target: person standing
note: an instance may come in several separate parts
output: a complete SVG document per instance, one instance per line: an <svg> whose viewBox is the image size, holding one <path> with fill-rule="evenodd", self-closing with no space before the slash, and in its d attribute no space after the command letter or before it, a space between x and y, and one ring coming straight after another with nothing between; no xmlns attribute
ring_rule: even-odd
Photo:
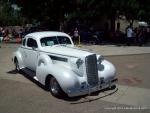
<svg viewBox="0 0 150 113"><path fill-rule="evenodd" d="M1 44L3 40L2 27L0 27L0 47L1 49Z"/></svg>
<svg viewBox="0 0 150 113"><path fill-rule="evenodd" d="M127 29L126 34L127 32L127 45L130 46L133 41L133 34L134 34L131 24Z"/></svg>
<svg viewBox="0 0 150 113"><path fill-rule="evenodd" d="M73 37L73 41L76 42L77 42L77 41L79 37L79 32L77 28L75 28Z"/></svg>
<svg viewBox="0 0 150 113"><path fill-rule="evenodd" d="M0 44L2 42L3 38L2 28L0 26Z"/></svg>
<svg viewBox="0 0 150 113"><path fill-rule="evenodd" d="M139 46L142 46L144 44L145 34L144 29L140 29L138 35L138 40Z"/></svg>

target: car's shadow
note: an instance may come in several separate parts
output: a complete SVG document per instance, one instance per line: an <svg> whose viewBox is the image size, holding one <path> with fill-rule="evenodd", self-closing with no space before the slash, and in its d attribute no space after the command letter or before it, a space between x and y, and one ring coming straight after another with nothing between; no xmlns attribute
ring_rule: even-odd
<svg viewBox="0 0 150 113"><path fill-rule="evenodd" d="M20 72L18 73L22 75L24 76L24 77L34 83L38 86L45 90L47 89L44 89L44 86L30 76L22 71ZM16 74L19 72L15 70L11 70L11 71L6 72L9 74Z"/></svg>
<svg viewBox="0 0 150 113"><path fill-rule="evenodd" d="M19 73L15 70L11 70L11 71L6 72L9 74L15 74Z"/></svg>
<svg viewBox="0 0 150 113"><path fill-rule="evenodd" d="M83 97L79 99L81 100L77 101L71 102L71 104L78 104L90 102L98 100L111 95L117 92L118 90L118 89L115 85L114 87L110 89L111 88L106 88L106 89L95 92L89 95L81 96ZM102 95L100 94L105 93ZM107 92L110 91L109 93Z"/></svg>
<svg viewBox="0 0 150 113"><path fill-rule="evenodd" d="M113 94L116 92L117 92L118 88L117 90L116 86L112 87L111 89L109 88L107 88L103 90L92 93L90 95L86 95L74 97L69 97L66 95L61 95L63 96L58 98L57 96L58 100L59 99L70 102L70 104L78 104L82 103L91 102L105 97ZM43 89L45 91L49 92L49 90L43 85L37 81L27 74L23 72L20 73L22 75L27 79L34 83L39 87ZM17 74L18 72L16 70L12 70L7 72L9 74ZM105 95L101 95L103 96L99 95L103 92L110 91L112 90L112 92ZM93 98L88 98L90 97L95 97Z"/></svg>

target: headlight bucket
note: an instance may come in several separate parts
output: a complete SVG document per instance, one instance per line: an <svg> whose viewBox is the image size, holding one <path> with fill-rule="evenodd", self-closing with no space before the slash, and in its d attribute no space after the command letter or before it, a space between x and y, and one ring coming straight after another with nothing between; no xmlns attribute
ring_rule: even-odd
<svg viewBox="0 0 150 113"><path fill-rule="evenodd" d="M82 60L79 58L76 62L76 64L78 68L83 64L83 60Z"/></svg>
<svg viewBox="0 0 150 113"><path fill-rule="evenodd" d="M83 65L84 61L80 58L71 58L70 61L70 65L72 69L72 71L73 71L80 76L83 76L83 71L84 73L83 69Z"/></svg>
<svg viewBox="0 0 150 113"><path fill-rule="evenodd" d="M97 63L100 64L102 64L100 63L104 60L104 56L100 55L97 55Z"/></svg>

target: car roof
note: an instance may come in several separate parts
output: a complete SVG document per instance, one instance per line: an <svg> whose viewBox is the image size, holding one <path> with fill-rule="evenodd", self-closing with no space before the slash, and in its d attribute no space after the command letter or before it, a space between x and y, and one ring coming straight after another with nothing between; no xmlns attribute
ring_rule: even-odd
<svg viewBox="0 0 150 113"><path fill-rule="evenodd" d="M68 38L68 35L66 33L54 31L42 31L40 32L34 32L26 35L25 37L31 37L35 39L44 37L57 36L67 36Z"/></svg>

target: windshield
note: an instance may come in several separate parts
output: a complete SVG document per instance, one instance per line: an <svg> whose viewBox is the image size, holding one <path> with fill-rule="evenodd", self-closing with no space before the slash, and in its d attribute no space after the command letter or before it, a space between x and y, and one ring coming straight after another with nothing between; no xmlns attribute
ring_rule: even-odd
<svg viewBox="0 0 150 113"><path fill-rule="evenodd" d="M69 38L64 36L54 36L52 37L45 37L40 40L41 44L41 46L49 46L61 44L71 44L71 42Z"/></svg>

